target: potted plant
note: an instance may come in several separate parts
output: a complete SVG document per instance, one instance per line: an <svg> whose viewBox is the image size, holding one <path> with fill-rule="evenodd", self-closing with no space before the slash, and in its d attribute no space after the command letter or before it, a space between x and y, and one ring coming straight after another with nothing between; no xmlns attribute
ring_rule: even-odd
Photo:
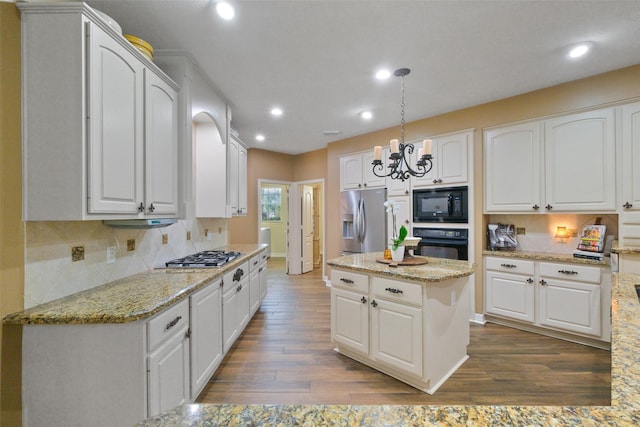
<svg viewBox="0 0 640 427"><path fill-rule="evenodd" d="M399 208L398 203L394 200L389 200L383 203L386 208L386 212L391 213L392 217L392 231L391 244L392 260L398 262L404 260L405 248L403 243L408 233L407 229L402 224L399 230L397 229L396 220L396 214Z"/></svg>

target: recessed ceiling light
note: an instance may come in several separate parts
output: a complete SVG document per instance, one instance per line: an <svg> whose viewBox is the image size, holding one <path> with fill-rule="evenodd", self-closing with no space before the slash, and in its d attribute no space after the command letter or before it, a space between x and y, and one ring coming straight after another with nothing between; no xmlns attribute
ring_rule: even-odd
<svg viewBox="0 0 640 427"><path fill-rule="evenodd" d="M391 73L390 71L385 69L386 70L380 70L376 72L375 77L380 80L388 79L391 75Z"/></svg>
<svg viewBox="0 0 640 427"><path fill-rule="evenodd" d="M231 4L227 2L222 1L216 3L216 10L219 16L224 19L226 20L230 20L234 18L235 14L235 10Z"/></svg>
<svg viewBox="0 0 640 427"><path fill-rule="evenodd" d="M360 113L360 117L365 120L370 120L373 116L372 112L370 111L364 111Z"/></svg>
<svg viewBox="0 0 640 427"><path fill-rule="evenodd" d="M568 54L570 58L578 58L584 56L591 48L593 43L587 42L576 45L569 50L569 54Z"/></svg>
<svg viewBox="0 0 640 427"><path fill-rule="evenodd" d="M264 141L265 140L265 136L261 134L257 134L255 137L256 140L260 142Z"/></svg>
<svg viewBox="0 0 640 427"><path fill-rule="evenodd" d="M271 114L274 116L279 116L283 115L283 110L281 108L275 107L271 109Z"/></svg>

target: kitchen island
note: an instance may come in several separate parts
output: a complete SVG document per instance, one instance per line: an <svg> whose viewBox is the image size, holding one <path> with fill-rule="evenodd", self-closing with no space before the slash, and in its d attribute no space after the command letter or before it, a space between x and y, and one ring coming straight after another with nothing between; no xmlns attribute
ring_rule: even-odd
<svg viewBox="0 0 640 427"><path fill-rule="evenodd" d="M331 268L331 338L338 352L430 394L434 393L468 358L470 306L469 295L469 277L473 272L473 263L439 258L419 257L405 257L404 262L397 266L383 259L383 253L350 254L328 261Z"/></svg>

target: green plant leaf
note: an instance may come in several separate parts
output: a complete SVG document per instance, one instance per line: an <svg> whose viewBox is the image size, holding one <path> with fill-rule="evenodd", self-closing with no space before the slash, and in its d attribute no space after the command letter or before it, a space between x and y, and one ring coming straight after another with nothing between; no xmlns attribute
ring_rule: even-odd
<svg viewBox="0 0 640 427"><path fill-rule="evenodd" d="M403 224L400 229L399 232L398 244L401 244L404 240L406 237L408 233L407 229L406 229Z"/></svg>

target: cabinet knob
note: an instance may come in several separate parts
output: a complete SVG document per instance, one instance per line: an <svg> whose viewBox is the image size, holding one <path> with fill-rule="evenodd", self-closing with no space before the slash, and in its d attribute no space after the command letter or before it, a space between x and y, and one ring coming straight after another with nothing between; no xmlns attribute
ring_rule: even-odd
<svg viewBox="0 0 640 427"><path fill-rule="evenodd" d="M185 338L190 338L192 333L191 328L188 328L187 332L185 334Z"/></svg>
<svg viewBox="0 0 640 427"><path fill-rule="evenodd" d="M367 185L367 183L364 183L363 186L366 187Z"/></svg>
<svg viewBox="0 0 640 427"><path fill-rule="evenodd" d="M409 195L410 194L409 190L405 190L405 195Z"/></svg>
<svg viewBox="0 0 640 427"><path fill-rule="evenodd" d="M155 210L155 208L152 202L149 207L149 212L154 212Z"/></svg>
<svg viewBox="0 0 640 427"><path fill-rule="evenodd" d="M374 299L371 303L371 304L374 308L377 307L378 304L377 303Z"/></svg>
<svg viewBox="0 0 640 427"><path fill-rule="evenodd" d="M540 208L536 203L532 208L535 210L539 210Z"/></svg>
<svg viewBox="0 0 640 427"><path fill-rule="evenodd" d="M403 222L405 222L405 224L409 224L411 222L407 219Z"/></svg>
<svg viewBox="0 0 640 427"><path fill-rule="evenodd" d="M438 182L437 178L436 180L435 178L433 181L433 184L437 184Z"/></svg>
<svg viewBox="0 0 640 427"><path fill-rule="evenodd" d="M554 209L553 208L550 204L547 204L545 207L545 209L550 210Z"/></svg>
<svg viewBox="0 0 640 427"><path fill-rule="evenodd" d="M526 281L527 283L531 284L535 281L531 278L528 278Z"/></svg>
<svg viewBox="0 0 640 427"><path fill-rule="evenodd" d="M143 205L142 201L138 207L138 211L140 212L144 212L144 203Z"/></svg>
<svg viewBox="0 0 640 427"><path fill-rule="evenodd" d="M361 301L364 305L367 301L367 300L364 296L361 298Z"/></svg>
<svg viewBox="0 0 640 427"><path fill-rule="evenodd" d="M548 284L547 283L544 279L542 279L539 281L540 285L544 286Z"/></svg>
<svg viewBox="0 0 640 427"><path fill-rule="evenodd" d="M627 202L622 206L627 209L628 209L632 207L633 205L628 202Z"/></svg>
<svg viewBox="0 0 640 427"><path fill-rule="evenodd" d="M362 187L362 183L361 185L359 182L358 187Z"/></svg>

